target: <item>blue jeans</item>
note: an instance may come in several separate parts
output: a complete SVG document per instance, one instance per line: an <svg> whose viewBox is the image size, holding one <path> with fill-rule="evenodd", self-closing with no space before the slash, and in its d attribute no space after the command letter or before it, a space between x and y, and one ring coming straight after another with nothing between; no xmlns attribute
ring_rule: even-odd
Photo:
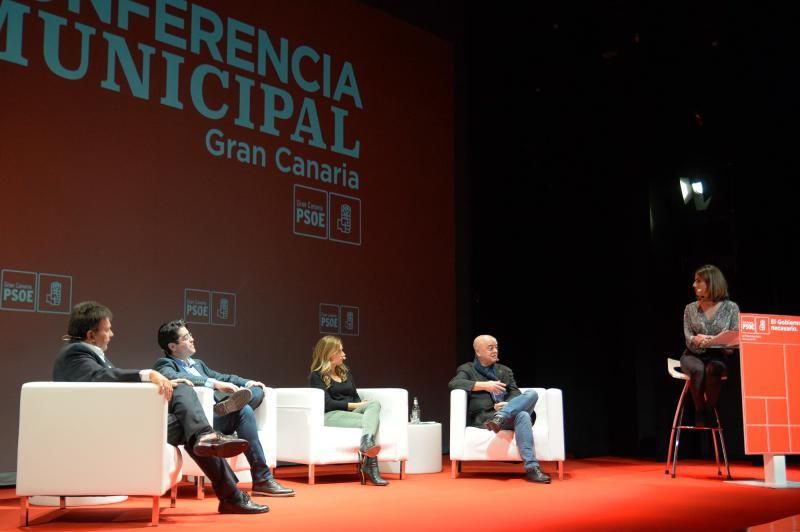
<svg viewBox="0 0 800 532"><path fill-rule="evenodd" d="M264 397L264 390L258 386L254 386L250 389L253 395L251 401L240 410L224 416L214 416L214 429L224 434L237 433L239 438L248 441L249 447L244 453L251 467L251 474L254 483L267 481L273 478L271 471L266 462L262 446L260 442L254 411L261 403Z"/></svg>
<svg viewBox="0 0 800 532"><path fill-rule="evenodd" d="M503 417L502 430L514 430L516 444L520 455L523 460L526 471L530 471L539 464L535 457L532 427L532 415L539 395L533 390L528 390L512 399L498 413Z"/></svg>

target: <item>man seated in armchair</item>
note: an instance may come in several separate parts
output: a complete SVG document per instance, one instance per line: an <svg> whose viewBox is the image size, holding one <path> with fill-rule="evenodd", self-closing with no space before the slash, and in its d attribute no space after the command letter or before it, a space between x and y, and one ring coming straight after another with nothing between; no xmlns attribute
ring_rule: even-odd
<svg viewBox="0 0 800 532"><path fill-rule="evenodd" d="M192 357L196 352L194 338L182 320L176 320L162 324L158 331L158 343L166 356L157 360L152 368L170 379L186 379L196 386L204 386L215 390L215 400L213 424L215 430L225 434L231 434L235 432L249 443L249 447L244 453L250 465L253 483L251 495L258 496L289 497L295 495L294 490L284 487L275 480L266 461L263 449L259 438L254 411L263 402L265 385L261 382L242 378L236 375L221 373L211 369L201 360Z"/></svg>
<svg viewBox="0 0 800 532"><path fill-rule="evenodd" d="M543 472L535 456L532 427L532 415L539 395L533 390L521 393L515 382L512 370L508 367L498 363L499 346L496 339L489 335L482 335L475 338L473 344L475 359L458 367L456 376L449 382L449 390L461 389L466 391L468 396L467 424L474 427L485 428L496 433L502 430L513 430L518 450L523 461L526 472L526 479L531 482L548 484L552 478Z"/></svg>

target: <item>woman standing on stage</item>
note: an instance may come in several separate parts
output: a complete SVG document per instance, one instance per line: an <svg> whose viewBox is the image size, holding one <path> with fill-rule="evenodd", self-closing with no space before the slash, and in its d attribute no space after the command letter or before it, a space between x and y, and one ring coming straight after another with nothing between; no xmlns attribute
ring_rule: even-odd
<svg viewBox="0 0 800 532"><path fill-rule="evenodd" d="M684 331L686 348L680 360L682 370L690 379L690 390L695 407L695 427L716 426L716 419L712 411L716 406L720 391L722 378L726 371L726 358L733 353L736 349L712 347L716 336L726 331L737 331L739 327L739 306L729 299L727 283L723 274L715 265L704 265L695 272L693 285L696 301L687 305L684 312Z"/></svg>
<svg viewBox="0 0 800 532"><path fill-rule="evenodd" d="M380 450L380 446L376 444L376 435L378 430L381 404L377 401L361 401L352 374L344 363L346 357L341 339L335 336L325 336L318 341L313 350L311 368L310 385L325 391L325 408L324 425L329 426L362 429L361 443L359 448L361 483L365 484L367 480L378 486L385 486L389 483L380 476L376 457Z"/></svg>

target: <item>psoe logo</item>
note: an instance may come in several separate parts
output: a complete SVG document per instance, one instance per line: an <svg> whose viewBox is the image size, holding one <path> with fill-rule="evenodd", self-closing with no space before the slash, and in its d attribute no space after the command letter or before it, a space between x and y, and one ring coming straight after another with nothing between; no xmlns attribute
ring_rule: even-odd
<svg viewBox="0 0 800 532"><path fill-rule="evenodd" d="M770 334L770 325L768 317L762 317L758 316L760 317L756 317L756 332L759 334Z"/></svg>
<svg viewBox="0 0 800 532"><path fill-rule="evenodd" d="M186 323L207 324L210 322L210 291L198 289L184 289L184 320Z"/></svg>
<svg viewBox="0 0 800 532"><path fill-rule="evenodd" d="M359 315L360 311L359 307L342 305L340 307L340 330L341 334L346 335L359 336L359 322L360 320Z"/></svg>
<svg viewBox="0 0 800 532"><path fill-rule="evenodd" d="M0 307L4 310L35 312L37 300L36 294L37 278L37 274L33 272L3 269L0 275Z"/></svg>
<svg viewBox="0 0 800 532"><path fill-rule="evenodd" d="M740 331L746 333L757 333L756 327L756 323L754 318L748 318L746 319L742 319L740 323Z"/></svg>
<svg viewBox="0 0 800 532"><path fill-rule="evenodd" d="M234 293L212 291L211 296L211 322L213 325L232 326L236 326L236 307L237 295Z"/></svg>
<svg viewBox="0 0 800 532"><path fill-rule="evenodd" d="M339 334L339 306L334 304L319 303L319 330L321 334Z"/></svg>
<svg viewBox="0 0 800 532"><path fill-rule="evenodd" d="M70 314L72 298L72 277L63 275L40 273L38 283L38 312L45 313Z"/></svg>
<svg viewBox="0 0 800 532"><path fill-rule="evenodd" d="M330 193L329 198L329 211L331 219L329 238L332 241L354 245L361 245L362 236L361 209L361 201L357 198L334 193Z"/></svg>
<svg viewBox="0 0 800 532"><path fill-rule="evenodd" d="M294 234L313 238L324 239L328 238L328 215L327 208L328 196L327 191L299 185L294 185L293 226Z"/></svg>

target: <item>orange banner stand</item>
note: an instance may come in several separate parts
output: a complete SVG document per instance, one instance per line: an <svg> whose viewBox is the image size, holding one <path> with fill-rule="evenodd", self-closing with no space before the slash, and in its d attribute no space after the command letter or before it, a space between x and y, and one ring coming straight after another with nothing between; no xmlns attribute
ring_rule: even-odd
<svg viewBox="0 0 800 532"><path fill-rule="evenodd" d="M769 487L800 487L800 482L789 482L786 478L785 455L800 454L800 317L791 316L756 314L741 314L739 330L745 454L764 454L765 481L752 483Z"/></svg>

